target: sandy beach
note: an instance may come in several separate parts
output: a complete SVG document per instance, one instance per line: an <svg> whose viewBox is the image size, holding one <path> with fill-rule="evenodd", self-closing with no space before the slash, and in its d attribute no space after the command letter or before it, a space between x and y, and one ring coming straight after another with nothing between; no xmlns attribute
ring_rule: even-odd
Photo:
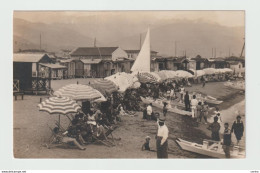
<svg viewBox="0 0 260 173"><path fill-rule="evenodd" d="M17 158L156 158L156 152L141 151L141 147L144 141L144 138L149 135L151 137L151 141L150 145L152 149L156 149L155 144L155 136L157 128L156 122L143 120L141 112L137 112L135 117L131 117L127 116L123 117L118 129L113 132L114 137L122 139L120 140L116 140L116 146L112 147L107 147L102 144L94 144L86 145L86 151L81 151L74 148L56 148L48 149L41 144L47 143L51 133L50 128L54 127L55 123L58 119L58 115L51 115L45 112L40 112L37 106L39 103L41 98L43 99L47 97L42 95L25 95L24 100L20 100L14 101L13 129L14 137L14 157ZM210 131L207 130L207 125L201 124L197 127L192 119L189 117L168 113L166 123L170 131L169 140L170 158L205 158L205 156L200 155L181 150L175 142L175 138L181 138L198 143L202 143L203 139L210 139ZM225 102L218 106L223 115L223 121L231 124L235 119L238 108L240 109L240 113L244 115L244 108L245 102L243 93L241 94L240 90L232 89L224 86L224 82L220 82L216 83L207 83L206 87L202 88L200 84L185 88L190 91L200 91L224 101ZM79 82L79 83L86 84L90 81L87 79L73 79L71 80L62 80L52 81L52 87L55 90L67 84ZM66 128L69 122L65 116L62 116L61 121L62 126ZM162 112L162 110L154 108L154 111ZM245 116L242 117L243 121L245 122ZM242 142L245 143L244 136Z"/></svg>

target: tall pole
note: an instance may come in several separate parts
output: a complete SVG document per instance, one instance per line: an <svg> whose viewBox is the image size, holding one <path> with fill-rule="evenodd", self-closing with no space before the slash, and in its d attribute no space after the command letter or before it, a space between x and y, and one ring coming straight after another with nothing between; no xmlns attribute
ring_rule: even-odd
<svg viewBox="0 0 260 173"><path fill-rule="evenodd" d="M212 47L212 58L214 58L214 54L213 56L214 52L213 54L214 51Z"/></svg>
<svg viewBox="0 0 260 173"><path fill-rule="evenodd" d="M175 57L177 57L177 41L175 41Z"/></svg>
<svg viewBox="0 0 260 173"><path fill-rule="evenodd" d="M41 49L41 32L40 34L40 51Z"/></svg>
<svg viewBox="0 0 260 173"><path fill-rule="evenodd" d="M94 47L96 47L96 38L95 36L94 43Z"/></svg>
<svg viewBox="0 0 260 173"><path fill-rule="evenodd" d="M229 48L229 58L230 56L230 46Z"/></svg>
<svg viewBox="0 0 260 173"><path fill-rule="evenodd" d="M245 38L242 39L244 39L244 43L242 49L240 56L241 58L244 51L245 43Z"/></svg>
<svg viewBox="0 0 260 173"><path fill-rule="evenodd" d="M142 41L142 34L140 34L140 44L139 45L141 51Z"/></svg>

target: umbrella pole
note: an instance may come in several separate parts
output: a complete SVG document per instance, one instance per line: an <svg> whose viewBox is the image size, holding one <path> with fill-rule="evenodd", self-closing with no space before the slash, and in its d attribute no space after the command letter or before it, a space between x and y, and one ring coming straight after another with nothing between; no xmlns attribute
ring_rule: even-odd
<svg viewBox="0 0 260 173"><path fill-rule="evenodd" d="M59 115L59 129L60 127L60 113Z"/></svg>

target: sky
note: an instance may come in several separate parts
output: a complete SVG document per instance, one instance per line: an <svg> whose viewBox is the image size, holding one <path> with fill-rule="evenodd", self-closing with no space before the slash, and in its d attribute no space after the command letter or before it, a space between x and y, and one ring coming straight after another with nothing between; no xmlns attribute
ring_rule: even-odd
<svg viewBox="0 0 260 173"><path fill-rule="evenodd" d="M162 20L168 20L172 19L179 20L184 20L182 19L197 21L203 21L211 23L216 23L220 25L232 27L240 26L244 26L244 11L160 11L155 13L152 11L116 11L105 11L101 12L91 11L36 11L38 12L32 11L14 11L14 17L24 19L32 22L55 23L72 23L76 20L82 20L87 17L91 17L96 16L98 20L100 18L104 19L113 17L115 19L123 16L129 19L135 20L135 22L143 23L143 22L147 23L151 25L155 22L159 22Z"/></svg>

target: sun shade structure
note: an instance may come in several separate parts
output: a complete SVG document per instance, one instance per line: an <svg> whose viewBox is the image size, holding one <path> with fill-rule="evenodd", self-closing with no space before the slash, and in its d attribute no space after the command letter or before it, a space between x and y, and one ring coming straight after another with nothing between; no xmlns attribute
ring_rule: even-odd
<svg viewBox="0 0 260 173"><path fill-rule="evenodd" d="M141 72L137 74L137 76L139 80L139 82L144 83L159 83L161 80L160 76L156 73L152 72Z"/></svg>
<svg viewBox="0 0 260 173"><path fill-rule="evenodd" d="M95 89L90 86L86 85L78 84L71 84L67 85L54 92L54 95L57 96L68 97L74 100L79 101L92 101L96 99L101 98L102 94Z"/></svg>
<svg viewBox="0 0 260 173"><path fill-rule="evenodd" d="M109 95L113 93L113 92L117 92L118 91L118 87L111 81L107 79L96 79L98 80L93 80L95 81L91 82L91 86L102 93L104 95Z"/></svg>
<svg viewBox="0 0 260 173"><path fill-rule="evenodd" d="M39 104L38 105L40 111L44 111L49 113L50 114L61 114L65 115L70 113L74 113L78 112L81 108L80 107L75 101L70 99L71 98L65 97L52 97L48 99Z"/></svg>
<svg viewBox="0 0 260 173"><path fill-rule="evenodd" d="M118 91L120 92L124 92L129 88L138 88L136 87L140 86L138 81L138 78L135 76L134 75L123 72L121 73L117 73L108 77L104 78L111 81L118 87Z"/></svg>

